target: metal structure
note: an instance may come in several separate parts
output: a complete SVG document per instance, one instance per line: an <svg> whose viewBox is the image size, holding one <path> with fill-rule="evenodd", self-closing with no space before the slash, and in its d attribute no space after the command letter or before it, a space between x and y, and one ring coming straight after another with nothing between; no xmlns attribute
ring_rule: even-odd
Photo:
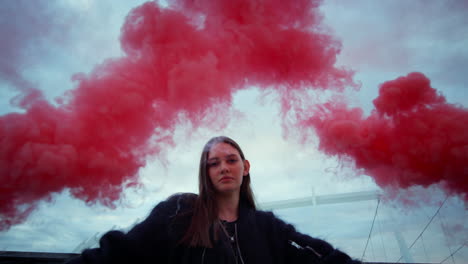
<svg viewBox="0 0 468 264"><path fill-rule="evenodd" d="M79 254L57 253L52 253L30 252L26 252L4 251L0 251L0 264L58 264L63 263L67 260L78 255ZM386 262L363 262L363 264L391 264ZM429 263L406 263L409 264L431 264ZM405 264L404 262L400 264Z"/></svg>
<svg viewBox="0 0 468 264"><path fill-rule="evenodd" d="M331 204L349 203L363 201L375 201L379 200L381 195L379 191L368 191L354 192L326 195L315 195L312 189L312 195L307 197L274 201L259 204L258 207L263 210L276 210L311 206L315 206ZM406 242L403 237L400 230L396 227L393 232L399 248L402 259L406 263L413 263L413 259ZM78 253L87 248L92 248L98 246L99 242L99 233L96 234L80 243L73 251L73 253ZM116 228L125 232L129 230L141 220L137 219L133 224L125 228ZM58 263L56 262L20 262L23 263ZM1 254L0 257L0 264L5 263L1 261ZM367 263L375 263L373 262L364 262ZM382 264L385 262L378 262ZM116 229L114 225L113 229Z"/></svg>
<svg viewBox="0 0 468 264"><path fill-rule="evenodd" d="M59 264L63 263L67 260L78 255L79 254L65 253L57 253L35 252L28 252L6 251L0 251L0 264Z"/></svg>
<svg viewBox="0 0 468 264"><path fill-rule="evenodd" d="M332 204L353 202L362 201L372 200L376 200L380 197L380 193L377 191L364 191L362 192L354 192L338 194L326 195L313 195L308 197L293 199L262 203L259 204L259 208L263 210L270 210L292 208L308 206L314 205Z"/></svg>
<svg viewBox="0 0 468 264"><path fill-rule="evenodd" d="M262 210L274 210L292 208L330 204L348 203L353 202L378 200L381 194L377 191L365 191L363 192L355 192L327 195L312 195L308 197L276 201L264 203L260 203L259 206ZM97 233L81 243L74 249L74 253L58 253L28 252L0 251L0 264L34 263L49 264L54 264L63 263L67 260L75 256L85 248L94 247L98 244L99 233ZM414 263L405 241L401 233L397 229L394 233L404 261L403 263L414 264L429 264L427 263ZM120 230L127 231L140 221L138 218L133 224L126 228L119 228ZM385 262L362 262L365 264L388 264Z"/></svg>

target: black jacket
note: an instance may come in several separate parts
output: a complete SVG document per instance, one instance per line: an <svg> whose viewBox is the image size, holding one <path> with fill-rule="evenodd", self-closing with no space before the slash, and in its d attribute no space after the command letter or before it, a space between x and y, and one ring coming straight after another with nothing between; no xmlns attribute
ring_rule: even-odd
<svg viewBox="0 0 468 264"><path fill-rule="evenodd" d="M101 238L99 248L85 250L80 256L69 261L68 264L89 263L170 263L178 264L199 263L204 264L217 263L236 263L233 249L224 234L220 232L220 239L214 243L213 248L187 247L178 243L184 234L190 222L190 214L193 202L197 196L193 194L179 194L171 197L157 205L146 219L131 230L126 234L119 231L110 231ZM325 241L307 236L297 232L294 227L275 217L273 213L255 210L241 204L237 224L237 231L238 251L241 257L240 264L265 263L324 263L350 264L361 262L352 260L348 255L334 248Z"/></svg>

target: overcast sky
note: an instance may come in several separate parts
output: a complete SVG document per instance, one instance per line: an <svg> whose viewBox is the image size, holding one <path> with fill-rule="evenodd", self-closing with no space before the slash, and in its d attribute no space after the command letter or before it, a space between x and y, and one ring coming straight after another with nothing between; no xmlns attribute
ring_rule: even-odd
<svg viewBox="0 0 468 264"><path fill-rule="evenodd" d="M112 228L125 228L144 218L156 203L176 192L197 192L197 162L204 143L214 135L227 135L238 141L252 165L251 172L254 192L259 203L312 196L365 191L375 191L386 194L368 177L343 166L333 157L328 157L317 150L318 142L303 145L293 132L286 136L282 128L278 95L274 93L264 94L255 86L234 94L231 119L218 129L204 128L193 129L187 125L180 124L175 131L175 145L167 147L161 156L148 158L147 165L139 171L142 187L125 190L125 196L117 208L112 209L98 205L88 206L83 201L72 198L67 191L54 194L51 201L43 201L24 223L12 226L10 230L0 233L0 250L60 252L71 252L83 241ZM466 1L377 1L365 0L349 1L325 0L321 8L325 22L342 43L342 51L337 62L356 71L355 77L362 85L360 91L350 90L345 93L352 105L362 107L368 114L373 107L372 101L378 94L378 85L417 70L431 79L432 85L446 97L448 102L467 108L468 64L468 21ZM28 85L41 89L50 101L75 87L70 77L77 72L87 73L104 60L122 55L119 44L120 27L129 11L144 1L94 1L90 0L50 1L27 1L5 0L0 7L0 31L3 35L1 66L11 63L11 68L0 69L0 114L21 111L10 104L11 100L20 93L21 86ZM436 186L427 190L417 189L411 190L414 205L403 205L399 199L386 198L381 202L371 238L364 258L368 261L396 261L401 255L397 237L409 247L437 210L445 198L445 194ZM288 221L293 222L300 231L326 239L357 258L362 257L377 205L376 200L279 210L275 213ZM423 236L409 251L413 262L440 262L463 244L468 234L466 222L466 205L459 197L449 197ZM445 263L461 263L468 258L468 249L464 247Z"/></svg>

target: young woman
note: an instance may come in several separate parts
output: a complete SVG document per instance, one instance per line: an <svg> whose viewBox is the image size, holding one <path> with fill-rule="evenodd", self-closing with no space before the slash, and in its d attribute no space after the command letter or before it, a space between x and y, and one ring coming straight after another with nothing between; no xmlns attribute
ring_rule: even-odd
<svg viewBox="0 0 468 264"><path fill-rule="evenodd" d="M197 263L205 264L218 263L248 264L255 263L360 263L324 241L299 233L290 225L275 217L272 213L256 210L253 193L250 186L250 164L238 144L230 138L222 136L213 138L205 145L201 156L199 170L199 194L176 194L156 206L146 220L136 226L126 234L118 231L110 231L100 239L100 248L86 250L78 257L69 261L70 264L83 263Z"/></svg>

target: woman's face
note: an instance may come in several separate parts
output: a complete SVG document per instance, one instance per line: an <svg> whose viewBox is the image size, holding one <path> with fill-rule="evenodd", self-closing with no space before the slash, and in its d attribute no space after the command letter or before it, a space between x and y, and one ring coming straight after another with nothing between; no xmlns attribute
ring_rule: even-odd
<svg viewBox="0 0 468 264"><path fill-rule="evenodd" d="M218 193L222 193L239 192L244 176L248 175L250 165L248 161L242 159L237 149L226 143L221 142L212 146L208 154L207 164L208 174L215 189Z"/></svg>

